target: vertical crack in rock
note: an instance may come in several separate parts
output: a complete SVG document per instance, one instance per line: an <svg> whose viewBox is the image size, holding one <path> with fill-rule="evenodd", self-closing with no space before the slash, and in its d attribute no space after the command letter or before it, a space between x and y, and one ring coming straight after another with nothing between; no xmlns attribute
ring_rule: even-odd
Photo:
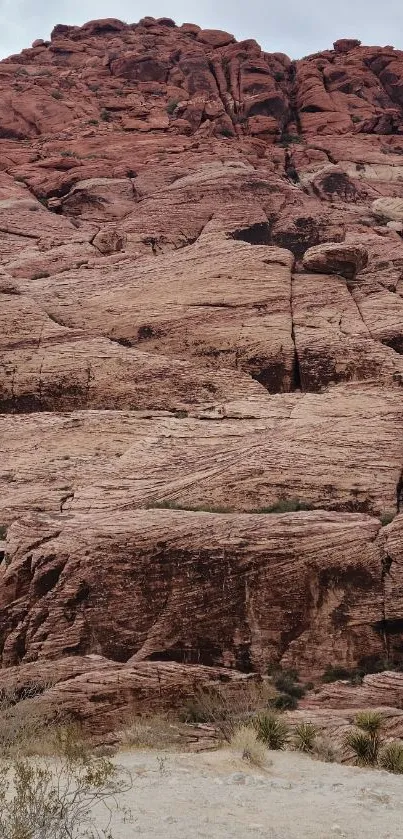
<svg viewBox="0 0 403 839"><path fill-rule="evenodd" d="M293 301L293 288L294 276L291 271L290 286L290 309L292 325L291 326L291 335L294 346L294 357L292 373L291 390L294 391L298 390L302 391L303 389L301 369L300 364L296 341L294 320Z"/></svg>
<svg viewBox="0 0 403 839"><path fill-rule="evenodd" d="M60 512L64 512L64 509L66 502L74 500L75 495L75 491L71 491L62 496L62 497L60 501Z"/></svg>
<svg viewBox="0 0 403 839"><path fill-rule="evenodd" d="M297 106L298 84L296 77L296 62L292 62L289 69L288 90L287 89L289 108L288 119L284 127L283 131L287 132L288 126L293 123L297 127L298 135L302 136L302 129L298 105Z"/></svg>
<svg viewBox="0 0 403 839"><path fill-rule="evenodd" d="M401 507L403 499L403 468L402 470L398 480L396 488L396 503L397 513L401 512Z"/></svg>
<svg viewBox="0 0 403 839"><path fill-rule="evenodd" d="M226 113L235 129L234 111L235 113L235 103L233 97L230 92L230 79L229 75L228 64L220 63L216 60L209 61L209 69L213 77L217 87L217 92Z"/></svg>
<svg viewBox="0 0 403 839"><path fill-rule="evenodd" d="M390 574L391 568L393 563L393 559L388 554L382 545L381 550L383 554L381 557L381 574L382 596L382 612L381 631L385 654L385 659L388 663L390 659L390 644L388 630L388 622L386 610L386 592L387 578Z"/></svg>
<svg viewBox="0 0 403 839"><path fill-rule="evenodd" d="M349 281L346 281L346 287L350 295L352 301L356 308L358 315L362 322L368 333L369 337L378 342L378 339L373 336L365 320L360 308L359 304L354 296L353 289Z"/></svg>

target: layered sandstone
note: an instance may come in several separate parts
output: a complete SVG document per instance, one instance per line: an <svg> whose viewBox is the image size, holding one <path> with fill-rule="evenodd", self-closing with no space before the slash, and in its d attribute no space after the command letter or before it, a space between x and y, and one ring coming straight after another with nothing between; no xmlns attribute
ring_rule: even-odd
<svg viewBox="0 0 403 839"><path fill-rule="evenodd" d="M180 705L199 682L242 671L264 673L275 661L318 677L328 663L354 667L365 655L399 664L402 659L402 553L403 387L403 53L391 47L368 47L344 38L331 49L296 62L279 53L265 53L253 39L237 43L232 34L148 17L133 25L110 19L54 28L51 38L0 62L0 453L0 620L1 688L55 669L58 684L47 688L51 702L81 716L91 728L98 707L105 731L130 707ZM353 697L349 686L328 687L306 701L311 709L386 703L390 675L370 677ZM400 705L399 689L392 688L390 703ZM126 683L122 702L116 685Z"/></svg>

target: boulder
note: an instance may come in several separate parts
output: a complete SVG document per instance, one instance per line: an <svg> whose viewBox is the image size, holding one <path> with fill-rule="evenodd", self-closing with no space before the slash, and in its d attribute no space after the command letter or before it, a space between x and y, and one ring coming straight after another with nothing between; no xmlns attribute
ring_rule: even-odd
<svg viewBox="0 0 403 839"><path fill-rule="evenodd" d="M308 271L312 271L324 274L338 274L349 280L354 279L357 273L366 267L368 260L368 253L366 247L358 244L338 243L323 243L323 244L310 248L306 251L303 257L303 262L304 268Z"/></svg>
<svg viewBox="0 0 403 839"><path fill-rule="evenodd" d="M203 29L197 32L197 40L210 47L216 48L225 46L235 41L234 35L220 30L208 29Z"/></svg>
<svg viewBox="0 0 403 839"><path fill-rule="evenodd" d="M374 200L371 206L372 212L378 217L385 219L392 220L396 222L403 222L403 197L384 197Z"/></svg>
<svg viewBox="0 0 403 839"><path fill-rule="evenodd" d="M93 239L92 243L102 254L109 255L118 252L124 249L126 237L120 233L116 228L106 228L98 233Z"/></svg>
<svg viewBox="0 0 403 839"><path fill-rule="evenodd" d="M361 41L357 39L348 39L340 39L334 42L333 46L336 53L343 54L347 54L352 50L357 48L361 46Z"/></svg>

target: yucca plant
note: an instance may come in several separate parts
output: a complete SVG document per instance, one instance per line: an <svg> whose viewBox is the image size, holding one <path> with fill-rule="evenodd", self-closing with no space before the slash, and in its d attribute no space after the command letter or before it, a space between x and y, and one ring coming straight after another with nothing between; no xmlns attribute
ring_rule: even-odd
<svg viewBox="0 0 403 839"><path fill-rule="evenodd" d="M355 720L356 729L349 733L346 738L345 744L351 748L355 755L357 764L362 766L373 765L377 763L381 742L380 734L383 722L383 717L379 712L369 711L362 711L356 715Z"/></svg>
<svg viewBox="0 0 403 839"><path fill-rule="evenodd" d="M383 717L381 713L373 711L362 711L357 714L354 721L356 726L363 731L367 733L372 737L379 736L383 723Z"/></svg>
<svg viewBox="0 0 403 839"><path fill-rule="evenodd" d="M269 749L276 750L284 749L289 739L289 729L286 723L275 713L266 712L257 716L253 723L257 731L258 739L266 743Z"/></svg>
<svg viewBox="0 0 403 839"><path fill-rule="evenodd" d="M362 731L358 730L353 730L347 734L345 741L346 745L354 752L356 764L360 766L370 766L376 764L379 750L379 744L374 742L370 736Z"/></svg>
<svg viewBox="0 0 403 839"><path fill-rule="evenodd" d="M403 741L394 741L384 746L379 756L379 763L381 767L390 772L398 774L403 774Z"/></svg>
<svg viewBox="0 0 403 839"><path fill-rule="evenodd" d="M312 723L306 722L301 722L295 727L294 731L293 740L295 748L299 751L307 753L312 753L314 749L316 734L317 736L317 728Z"/></svg>

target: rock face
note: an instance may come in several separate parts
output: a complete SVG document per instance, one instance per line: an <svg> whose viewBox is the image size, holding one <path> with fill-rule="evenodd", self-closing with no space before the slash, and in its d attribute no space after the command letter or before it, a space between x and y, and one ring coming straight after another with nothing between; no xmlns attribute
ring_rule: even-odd
<svg viewBox="0 0 403 839"><path fill-rule="evenodd" d="M382 642L376 630L383 618L382 553L374 541L381 525L373 518L338 514L237 515L154 510L120 514L118 523L104 515L73 518L70 527L78 531L73 544L69 526L61 530L57 521L38 531L38 524L11 533L9 564L2 581L3 666L44 658L61 658L67 654L96 652L115 661L155 659L226 666L264 672L268 665L285 654L294 663L320 669L324 654L330 661L337 655L357 660L369 646L382 653ZM280 594L285 576L293 611ZM343 617L335 640L332 629L340 613ZM335 570L329 567L329 553Z"/></svg>
<svg viewBox="0 0 403 839"><path fill-rule="evenodd" d="M328 663L354 667L365 655L399 664L402 660L403 345L403 53L390 47L367 47L352 39L336 40L334 49L294 62L281 53L266 54L253 39L237 43L232 34L148 17L133 25L110 19L54 28L51 38L0 62L0 631L0 687L21 685L53 670L57 684L46 689L52 707L62 706L92 727L98 710L104 730L117 723L121 709L179 705L199 682L266 671L276 661L316 678ZM350 689L338 686L306 699L319 711L387 702L388 687L377 692L369 680L352 700ZM392 704L402 701L396 687Z"/></svg>

